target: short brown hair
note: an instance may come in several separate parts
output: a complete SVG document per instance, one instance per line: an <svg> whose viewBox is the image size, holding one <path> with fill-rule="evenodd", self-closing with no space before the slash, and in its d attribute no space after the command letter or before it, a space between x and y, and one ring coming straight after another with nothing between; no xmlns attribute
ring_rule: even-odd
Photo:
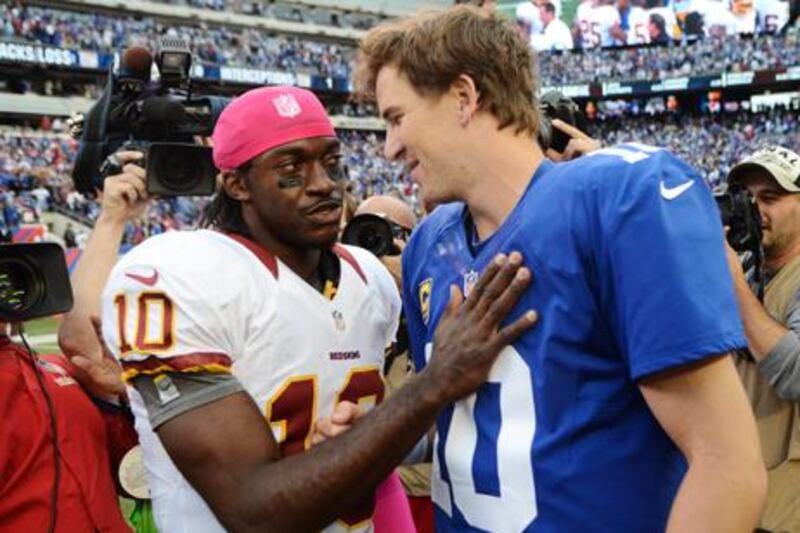
<svg viewBox="0 0 800 533"><path fill-rule="evenodd" d="M459 5L442 11L424 12L408 18L388 22L371 29L360 43L358 60L354 81L356 93L362 98L374 100L376 79L381 68L390 64L397 68L420 94L437 96L443 94L460 75L465 74L472 78L480 95L479 106L500 120L500 129L514 125L516 133L526 132L535 138L540 122L535 74L535 55L518 32L505 21L494 15L488 15L471 6Z"/></svg>

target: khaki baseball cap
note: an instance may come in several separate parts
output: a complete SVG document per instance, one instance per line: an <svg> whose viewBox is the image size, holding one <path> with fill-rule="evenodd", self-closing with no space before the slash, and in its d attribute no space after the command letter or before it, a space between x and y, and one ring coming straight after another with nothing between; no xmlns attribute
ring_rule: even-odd
<svg viewBox="0 0 800 533"><path fill-rule="evenodd" d="M731 184L740 179L749 170L762 169L769 173L784 190L793 193L800 193L800 155L786 148L775 146L770 146L756 152L746 159L732 168L728 176L728 182Z"/></svg>

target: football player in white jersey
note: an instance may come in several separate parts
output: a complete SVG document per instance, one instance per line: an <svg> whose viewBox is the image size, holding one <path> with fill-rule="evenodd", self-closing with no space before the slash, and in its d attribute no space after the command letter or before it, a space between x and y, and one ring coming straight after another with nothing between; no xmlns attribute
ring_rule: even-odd
<svg viewBox="0 0 800 533"><path fill-rule="evenodd" d="M620 16L620 24L619 28L623 31L624 40L618 44L639 45L647 44L651 41L648 29L649 20L649 16L647 12L641 5L641 0L636 1L624 0L616 0L616 6Z"/></svg>
<svg viewBox="0 0 800 533"><path fill-rule="evenodd" d="M775 33L779 31L788 23L790 12L789 2L785 0L756 0L755 5L757 16L757 31L760 33Z"/></svg>
<svg viewBox="0 0 800 533"><path fill-rule="evenodd" d="M543 33L546 26L541 19L540 14L540 7L544 4L544 0L528 0L518 4L515 11L516 23L526 38L530 41L532 46L534 46L534 42L539 34ZM555 9L556 18L560 18L561 14L561 0L550 0L549 2Z"/></svg>
<svg viewBox="0 0 800 533"><path fill-rule="evenodd" d="M573 28L573 34L575 42L579 42L582 48L586 49L595 47L596 45L590 34L591 28L591 13L595 4L595 0L583 0L578 6L576 10Z"/></svg>
<svg viewBox="0 0 800 533"><path fill-rule="evenodd" d="M103 330L106 341L122 365L147 468L156 521L160 531L247 531L371 530L371 502L375 488L429 428L442 407L483 384L499 350L535 321L532 311L504 328L497 328L531 277L518 254L497 257L464 302L459 290L454 288L449 321L445 320L434 347L439 362L409 381L407 386L359 420L349 432L310 448L316 423L345 401L365 407L379 403L383 396L382 368L384 347L392 341L399 313L399 296L390 275L374 256L362 249L335 245L341 211L343 180L339 142L321 103L311 92L291 87L271 87L252 90L227 105L213 133L213 154L221 188L206 215L203 230L168 233L151 238L124 256L113 270L103 295Z"/></svg>
<svg viewBox="0 0 800 533"><path fill-rule="evenodd" d="M582 42L584 48L590 48L614 46L617 42L612 32L613 28L618 28L620 24L620 18L619 13L615 7L604 0L594 0L594 6L584 16L588 17L582 24Z"/></svg>

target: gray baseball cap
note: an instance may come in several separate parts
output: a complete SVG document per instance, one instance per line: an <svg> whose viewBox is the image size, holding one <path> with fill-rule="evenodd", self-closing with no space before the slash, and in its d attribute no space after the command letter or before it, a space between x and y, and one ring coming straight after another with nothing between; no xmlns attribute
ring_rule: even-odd
<svg viewBox="0 0 800 533"><path fill-rule="evenodd" d="M788 192L795 193L800 192L800 155L788 149L777 146L772 146L759 150L731 169L727 179L730 185L739 180L749 170L762 169L771 175L782 188Z"/></svg>

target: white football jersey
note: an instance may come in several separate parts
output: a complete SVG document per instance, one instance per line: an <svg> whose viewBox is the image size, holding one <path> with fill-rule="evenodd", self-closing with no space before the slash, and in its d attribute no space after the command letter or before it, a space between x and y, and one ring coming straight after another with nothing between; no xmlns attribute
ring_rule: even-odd
<svg viewBox="0 0 800 533"><path fill-rule="evenodd" d="M690 7L689 12L698 12L703 16L705 36L713 35L716 28L721 28L726 36L732 36L738 34L739 25L735 17L728 7L728 3L718 0L692 0Z"/></svg>
<svg viewBox="0 0 800 533"><path fill-rule="evenodd" d="M788 23L790 12L789 2L785 0L756 0L755 4L756 8L758 23L758 32L777 33Z"/></svg>
<svg viewBox="0 0 800 533"><path fill-rule="evenodd" d="M619 13L615 7L610 5L601 5L593 8L589 15L589 38L592 43L598 43L602 47L607 47L615 45L614 39L610 31L615 25L620 23L620 18ZM593 46L589 46L589 48L598 46L595 44Z"/></svg>
<svg viewBox="0 0 800 533"><path fill-rule="evenodd" d="M593 0L584 0L577 8L575 16L575 23L578 27L581 37L582 48L593 48L599 45L599 38L596 43L595 40L591 34L591 12L593 9Z"/></svg>
<svg viewBox="0 0 800 533"><path fill-rule="evenodd" d="M627 44L632 45L648 44L650 41L650 37L648 25L649 23L649 15L647 11L640 7L632 6L628 16Z"/></svg>
<svg viewBox="0 0 800 533"><path fill-rule="evenodd" d="M335 404L346 399L368 407L382 400L384 348L394 340L401 306L397 288L385 267L365 249L337 245L334 249L340 259L340 281L334 298L328 299L264 249L243 238L206 230L167 233L149 239L124 256L113 270L103 296L103 331L107 344L121 361L126 379L142 373L185 372L232 373L262 410L284 455L307 450L316 420L330 414ZM128 389L148 473L156 523L161 531L208 532L225 531L205 502L176 468L153 430L142 398L132 386ZM371 530L371 508L362 513L333 523L326 531Z"/></svg>

